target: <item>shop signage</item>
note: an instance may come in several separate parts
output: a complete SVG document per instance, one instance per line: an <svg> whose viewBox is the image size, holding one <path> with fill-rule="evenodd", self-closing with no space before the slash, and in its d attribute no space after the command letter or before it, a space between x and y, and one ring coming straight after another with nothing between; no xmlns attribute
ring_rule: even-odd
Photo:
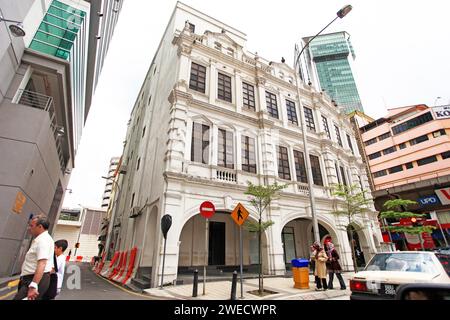
<svg viewBox="0 0 450 320"><path fill-rule="evenodd" d="M448 188L439 189L435 190L436 195L439 197L440 202L444 205L449 205L450 203L450 187L446 187Z"/></svg>
<svg viewBox="0 0 450 320"><path fill-rule="evenodd" d="M440 203L439 198L435 195L428 195L430 196L425 196L418 199L420 203L422 206L435 205L439 205Z"/></svg>
<svg viewBox="0 0 450 320"><path fill-rule="evenodd" d="M450 105L446 106L433 107L433 109L437 120L438 119L445 119L450 118Z"/></svg>

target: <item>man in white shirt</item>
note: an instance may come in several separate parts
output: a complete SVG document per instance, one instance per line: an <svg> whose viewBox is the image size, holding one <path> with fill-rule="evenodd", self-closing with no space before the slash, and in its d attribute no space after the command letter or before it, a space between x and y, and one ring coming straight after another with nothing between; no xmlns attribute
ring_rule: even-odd
<svg viewBox="0 0 450 320"><path fill-rule="evenodd" d="M32 242L31 246L26 255L25 260L22 266L22 270L17 294L14 298L14 300L22 300L26 298L29 300L40 300L47 290L49 286L50 278L50 273L53 267L54 242L48 231L50 223L46 217L42 215L38 215L30 220L28 230L35 238Z"/></svg>

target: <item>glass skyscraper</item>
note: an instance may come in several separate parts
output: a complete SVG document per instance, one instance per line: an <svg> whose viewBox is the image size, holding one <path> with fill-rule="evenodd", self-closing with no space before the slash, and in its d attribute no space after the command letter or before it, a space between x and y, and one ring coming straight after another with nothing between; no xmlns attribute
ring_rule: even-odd
<svg viewBox="0 0 450 320"><path fill-rule="evenodd" d="M312 76L320 84L320 88L326 92L339 106L343 106L347 113L357 110L364 112L363 108L352 71L351 66L351 59L355 59L355 54L351 44L349 34L345 32L334 33L321 35L316 38L309 44L307 67L308 77ZM309 40L309 36L303 39L305 43Z"/></svg>

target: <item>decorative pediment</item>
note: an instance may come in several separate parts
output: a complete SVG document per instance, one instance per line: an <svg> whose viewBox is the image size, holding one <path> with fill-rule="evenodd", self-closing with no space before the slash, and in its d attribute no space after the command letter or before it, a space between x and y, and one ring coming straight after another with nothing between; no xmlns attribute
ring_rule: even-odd
<svg viewBox="0 0 450 320"><path fill-rule="evenodd" d="M209 36L213 38L217 41L221 42L221 44L225 44L230 47L234 47L235 49L242 48L242 47L224 32L219 33L206 30L204 34L205 35L209 37Z"/></svg>
<svg viewBox="0 0 450 320"><path fill-rule="evenodd" d="M291 76L295 74L295 70L286 64L287 63L270 62L270 65L275 68L284 72L285 75L287 75Z"/></svg>

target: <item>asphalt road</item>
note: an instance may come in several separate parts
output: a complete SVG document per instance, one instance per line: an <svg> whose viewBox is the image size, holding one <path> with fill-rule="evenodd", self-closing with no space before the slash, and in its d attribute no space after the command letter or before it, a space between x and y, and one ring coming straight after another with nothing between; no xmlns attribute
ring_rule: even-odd
<svg viewBox="0 0 450 320"><path fill-rule="evenodd" d="M93 272L88 264L72 263L66 267L66 272L63 287L59 296L57 296L56 300L154 300L154 298L140 294L127 290L123 287L109 281L98 275ZM81 281L77 281L78 275L81 275Z"/></svg>
<svg viewBox="0 0 450 320"><path fill-rule="evenodd" d="M63 283L63 287L60 294L56 298L56 300L155 300L155 297L152 297L132 292L117 284L109 281L98 275L93 272L89 264L73 263L69 263L66 267L66 272ZM0 293L0 300L12 300L17 291L17 287L13 287L6 291Z"/></svg>

